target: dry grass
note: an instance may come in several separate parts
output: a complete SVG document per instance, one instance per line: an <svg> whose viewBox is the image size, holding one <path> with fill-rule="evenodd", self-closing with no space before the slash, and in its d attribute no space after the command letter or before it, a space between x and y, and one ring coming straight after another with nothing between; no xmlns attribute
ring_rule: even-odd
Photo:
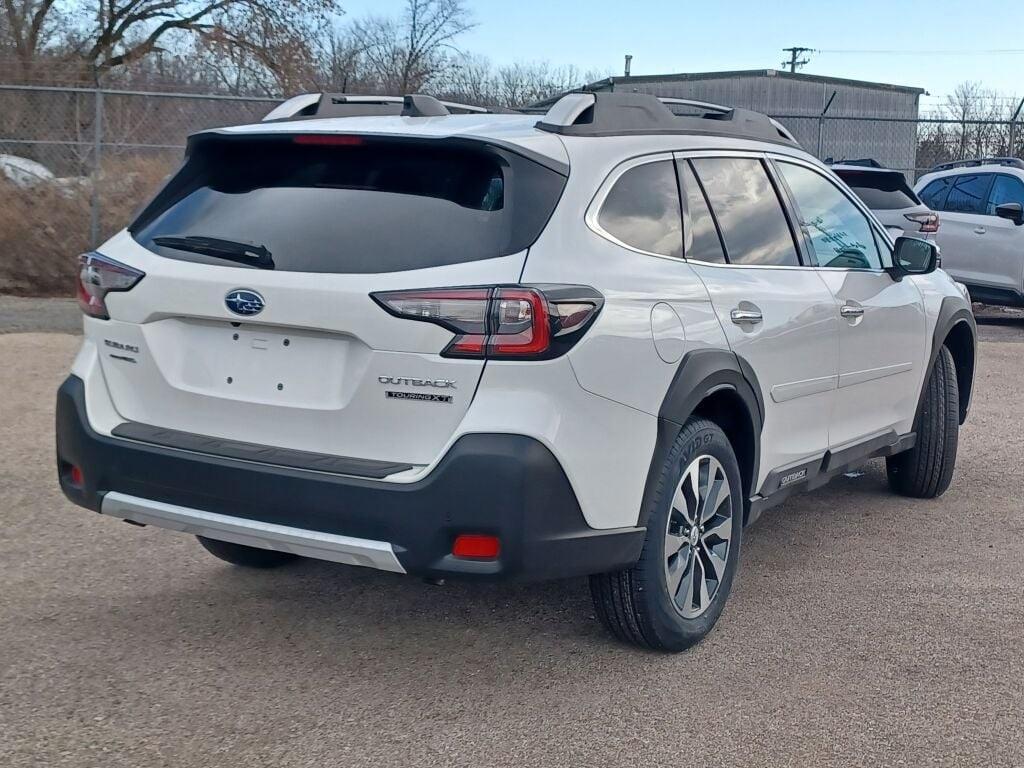
<svg viewBox="0 0 1024 768"><path fill-rule="evenodd" d="M87 180L73 181L63 186L45 184L23 191L0 177L0 294L39 296L57 296L72 295L78 254L89 249L91 183ZM174 165L166 159L136 158L113 158L105 163L99 183L101 206L101 236L106 238L127 224L136 212L152 195Z"/></svg>

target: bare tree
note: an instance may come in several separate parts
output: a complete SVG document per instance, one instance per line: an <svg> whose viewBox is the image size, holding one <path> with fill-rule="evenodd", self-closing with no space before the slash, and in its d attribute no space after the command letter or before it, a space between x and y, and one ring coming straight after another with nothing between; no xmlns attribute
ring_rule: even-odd
<svg viewBox="0 0 1024 768"><path fill-rule="evenodd" d="M395 19L372 16L356 22L353 26L353 36L361 41L361 53L367 67L385 91L401 93L412 92L437 79L452 65L453 40L475 26L462 0L406 0L406 8L401 18Z"/></svg>
<svg viewBox="0 0 1024 768"><path fill-rule="evenodd" d="M17 64L17 75L23 78L28 78L42 53L67 26L69 18L64 9L53 0L2 0L2 13L0 13L0 51L12 56Z"/></svg>

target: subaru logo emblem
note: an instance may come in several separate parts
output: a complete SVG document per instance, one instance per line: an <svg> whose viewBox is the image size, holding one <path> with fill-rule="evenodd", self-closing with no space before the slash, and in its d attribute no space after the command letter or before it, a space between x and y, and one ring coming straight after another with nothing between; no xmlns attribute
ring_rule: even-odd
<svg viewBox="0 0 1024 768"><path fill-rule="evenodd" d="M261 312L265 307L265 302L262 296L258 293L254 291L246 289L236 289L229 292L225 298L225 303L229 311L237 315L244 316L252 316Z"/></svg>

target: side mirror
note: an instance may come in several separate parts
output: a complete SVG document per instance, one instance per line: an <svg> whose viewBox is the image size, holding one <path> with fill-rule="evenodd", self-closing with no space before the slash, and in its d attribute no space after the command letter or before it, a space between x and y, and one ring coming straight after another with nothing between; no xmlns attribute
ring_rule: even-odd
<svg viewBox="0 0 1024 768"><path fill-rule="evenodd" d="M932 242L916 238L900 237L895 240L894 261L894 266L887 270L895 280L899 280L906 275L920 275L932 273L939 265L939 254L938 247Z"/></svg>
<svg viewBox="0 0 1024 768"><path fill-rule="evenodd" d="M1017 226L1024 225L1024 206L1020 203L1013 202L1006 203L996 206L995 211L996 216L1010 220Z"/></svg>

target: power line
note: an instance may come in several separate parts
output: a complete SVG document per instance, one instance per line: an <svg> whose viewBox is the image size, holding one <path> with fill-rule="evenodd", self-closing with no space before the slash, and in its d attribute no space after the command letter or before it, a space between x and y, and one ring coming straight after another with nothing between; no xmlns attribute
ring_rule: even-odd
<svg viewBox="0 0 1024 768"><path fill-rule="evenodd" d="M911 55L915 56L926 55L989 55L1012 54L1024 54L1024 49L815 49L814 52L828 54L880 55Z"/></svg>

